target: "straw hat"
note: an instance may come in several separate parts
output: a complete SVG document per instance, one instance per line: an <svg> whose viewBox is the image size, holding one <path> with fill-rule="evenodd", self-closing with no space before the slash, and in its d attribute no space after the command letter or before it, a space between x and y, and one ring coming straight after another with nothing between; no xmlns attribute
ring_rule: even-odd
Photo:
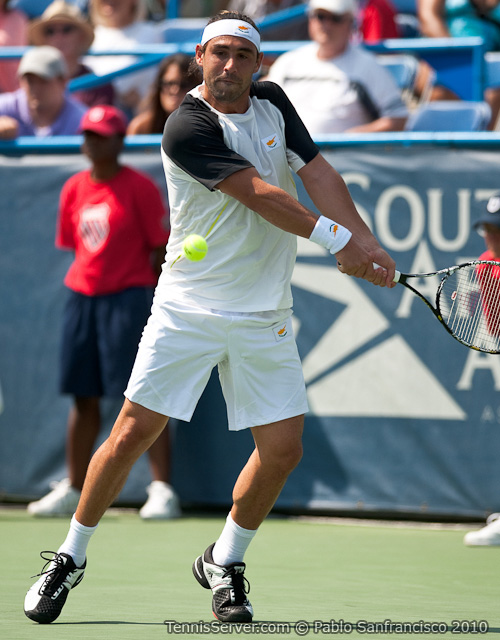
<svg viewBox="0 0 500 640"><path fill-rule="evenodd" d="M84 50L87 51L94 39L94 32L92 27L78 7L68 3L63 0L56 0L48 6L39 19L34 20L29 28L29 38L32 44L37 45L41 45L46 44L46 38L43 30L51 23L64 23L73 25L79 28L85 37L84 46Z"/></svg>

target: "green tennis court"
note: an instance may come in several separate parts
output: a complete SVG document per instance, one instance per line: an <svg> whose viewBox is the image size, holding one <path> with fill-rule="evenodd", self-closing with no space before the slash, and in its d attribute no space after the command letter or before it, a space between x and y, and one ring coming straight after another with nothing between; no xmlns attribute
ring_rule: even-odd
<svg viewBox="0 0 500 640"><path fill-rule="evenodd" d="M219 534L225 517L187 517L171 522L144 522L133 512L108 511L90 545L88 570L82 584L72 591L60 618L51 625L38 625L25 618L22 608L24 596L43 564L37 553L43 550L54 550L63 539L69 522L65 519L34 520L21 509L0 509L2 580L0 590L1 606L0 637L6 640L47 639L53 640L94 639L160 639L172 635L195 638L215 636L233 637L277 635L301 636L394 637L435 636L444 638L485 636L482 621L488 623L488 636L500 633L500 548L468 548L463 545L463 532L471 527L402 525L356 521L268 518L246 554L247 576L251 584L250 599L255 609L255 625L240 628L217 624L210 609L211 593L198 586L191 573L191 563ZM411 629L397 623L414 623Z"/></svg>

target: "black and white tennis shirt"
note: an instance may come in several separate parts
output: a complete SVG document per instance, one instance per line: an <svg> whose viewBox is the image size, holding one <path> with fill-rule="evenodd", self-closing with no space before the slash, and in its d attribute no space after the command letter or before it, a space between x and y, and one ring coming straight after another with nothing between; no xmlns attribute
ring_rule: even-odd
<svg viewBox="0 0 500 640"><path fill-rule="evenodd" d="M168 245L167 258L157 291L157 300L168 302L174 300L205 308L241 312L257 312L289 308L292 302L290 281L296 254L296 236L279 229L239 202L217 190L217 184L230 175L245 168L254 166L263 180L284 190L296 198L297 194L291 170L297 172L317 155L318 149L282 89L270 82L252 83L249 107L245 114L222 114L210 106L201 96L199 86L189 93L177 111L168 118L162 142L162 157L167 183L171 221L171 234ZM182 240L191 233L206 236L209 248L206 258L200 262L190 262L182 256Z"/></svg>

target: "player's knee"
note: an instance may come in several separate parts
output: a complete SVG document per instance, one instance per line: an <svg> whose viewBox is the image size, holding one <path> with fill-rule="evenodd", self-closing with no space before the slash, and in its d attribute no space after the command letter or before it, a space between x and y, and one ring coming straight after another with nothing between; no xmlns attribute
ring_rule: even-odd
<svg viewBox="0 0 500 640"><path fill-rule="evenodd" d="M123 424L119 427L115 427L112 432L108 441L109 447L109 455L114 459L118 461L127 461L131 459L137 459L149 446L145 439L144 434L132 424Z"/></svg>
<svg viewBox="0 0 500 640"><path fill-rule="evenodd" d="M302 442L299 439L294 441L285 443L280 449L274 451L274 459L272 463L275 469L279 469L283 474L288 475L299 463L303 454Z"/></svg>

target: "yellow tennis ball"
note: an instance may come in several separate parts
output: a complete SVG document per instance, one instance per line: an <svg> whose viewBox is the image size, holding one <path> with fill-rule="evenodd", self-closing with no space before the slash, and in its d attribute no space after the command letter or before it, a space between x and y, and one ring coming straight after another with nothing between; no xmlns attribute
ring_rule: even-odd
<svg viewBox="0 0 500 640"><path fill-rule="evenodd" d="M205 258L208 248L206 240L202 236L195 234L191 234L184 239L183 244L183 251L185 256L191 261L200 261Z"/></svg>

